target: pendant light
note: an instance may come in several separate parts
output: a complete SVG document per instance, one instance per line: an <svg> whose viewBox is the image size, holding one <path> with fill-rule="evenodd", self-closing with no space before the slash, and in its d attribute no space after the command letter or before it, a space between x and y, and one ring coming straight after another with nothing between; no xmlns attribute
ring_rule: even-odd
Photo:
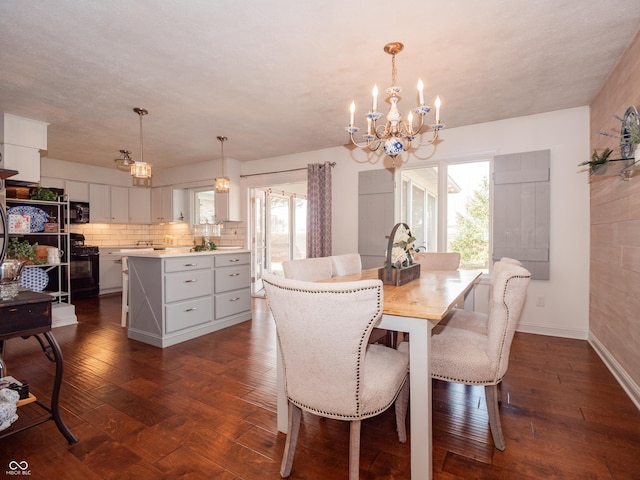
<svg viewBox="0 0 640 480"><path fill-rule="evenodd" d="M224 142L229 139L225 136L217 136L217 138L220 142L221 146L221 164L222 176L215 178L215 189L217 193L225 193L229 191L230 187L230 179L225 176L225 168L224 147L223 149Z"/></svg>
<svg viewBox="0 0 640 480"><path fill-rule="evenodd" d="M137 107L132 110L139 115L140 121L140 161L134 161L130 168L131 175L135 178L142 179L146 179L151 177L151 165L145 162L144 163L143 150L143 138L142 117L149 113L146 109Z"/></svg>

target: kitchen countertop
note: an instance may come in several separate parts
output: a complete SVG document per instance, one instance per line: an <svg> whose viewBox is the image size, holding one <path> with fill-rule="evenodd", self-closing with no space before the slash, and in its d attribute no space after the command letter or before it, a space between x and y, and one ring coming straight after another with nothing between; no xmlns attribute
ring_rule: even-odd
<svg viewBox="0 0 640 480"><path fill-rule="evenodd" d="M211 251L191 252L189 247L181 248L173 247L172 249L166 250L157 250L137 253L135 252L127 252L127 256L132 257L163 258L179 256L215 255L239 253L249 253L251 250L242 248L236 249L220 249ZM114 254L118 254L118 252L114 252Z"/></svg>

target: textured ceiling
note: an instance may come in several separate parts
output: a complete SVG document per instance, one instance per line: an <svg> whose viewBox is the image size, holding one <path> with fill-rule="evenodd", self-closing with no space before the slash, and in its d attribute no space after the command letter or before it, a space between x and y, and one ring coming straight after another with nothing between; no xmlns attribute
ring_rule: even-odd
<svg viewBox="0 0 640 480"><path fill-rule="evenodd" d="M424 80L426 102L431 104L437 93L442 97L442 120L449 128L589 104L640 25L640 0L464 0L435 2L431 0L379 1L221 0L116 0L89 2L85 0L0 1L0 109L5 112L50 123L47 157L110 167L120 148L130 149L139 160L139 119L132 107L145 107L150 113L143 119L145 160L157 169L221 157L217 135L226 135L225 156L245 161L347 144L348 105L353 98L359 106L357 121L361 126L374 82L383 90L390 84L390 58L381 48L390 41L404 42L405 50L397 56L398 84L404 88L400 109L404 114L416 103L415 85L419 76Z"/></svg>

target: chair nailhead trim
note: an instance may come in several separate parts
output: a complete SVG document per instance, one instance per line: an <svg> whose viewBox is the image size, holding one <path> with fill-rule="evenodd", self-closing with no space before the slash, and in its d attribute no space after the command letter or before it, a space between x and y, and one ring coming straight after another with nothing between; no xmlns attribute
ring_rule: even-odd
<svg viewBox="0 0 640 480"><path fill-rule="evenodd" d="M377 309L373 316L369 321L360 339L356 368L356 411L359 412L355 415L345 415L332 412L321 411L309 406L296 401L287 396L288 400L295 405L308 411L314 413L324 416L329 416L334 418L351 419L357 419L362 418L360 399L360 374L362 370L363 350L363 344L366 352L366 339L368 338L373 327L374 322L378 320L382 313L382 286L378 285L369 287L361 287L340 291L319 289L317 290L308 290L300 288L280 286L263 279L263 281L276 288L284 290L314 294L325 293L341 294L374 289L378 290L377 301ZM395 400L396 395L391 402L383 408L367 414L368 416L372 416L386 410ZM283 368L286 379L286 363L283 358ZM267 294L267 304L269 304L269 298ZM280 341L278 336L278 342Z"/></svg>

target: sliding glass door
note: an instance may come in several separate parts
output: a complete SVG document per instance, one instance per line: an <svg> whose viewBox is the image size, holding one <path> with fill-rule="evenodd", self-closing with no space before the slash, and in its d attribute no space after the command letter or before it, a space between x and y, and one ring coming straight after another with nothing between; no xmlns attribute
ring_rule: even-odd
<svg viewBox="0 0 640 480"><path fill-rule="evenodd" d="M306 196L298 192L306 190L306 185L301 186L276 186L268 188L254 188L251 195L252 207L251 211L252 221L253 277L253 293L259 292L262 288L262 275L264 271L278 274L282 274L282 263L287 260L305 258L306 254L306 225L307 205ZM290 187L291 192L278 187Z"/></svg>

